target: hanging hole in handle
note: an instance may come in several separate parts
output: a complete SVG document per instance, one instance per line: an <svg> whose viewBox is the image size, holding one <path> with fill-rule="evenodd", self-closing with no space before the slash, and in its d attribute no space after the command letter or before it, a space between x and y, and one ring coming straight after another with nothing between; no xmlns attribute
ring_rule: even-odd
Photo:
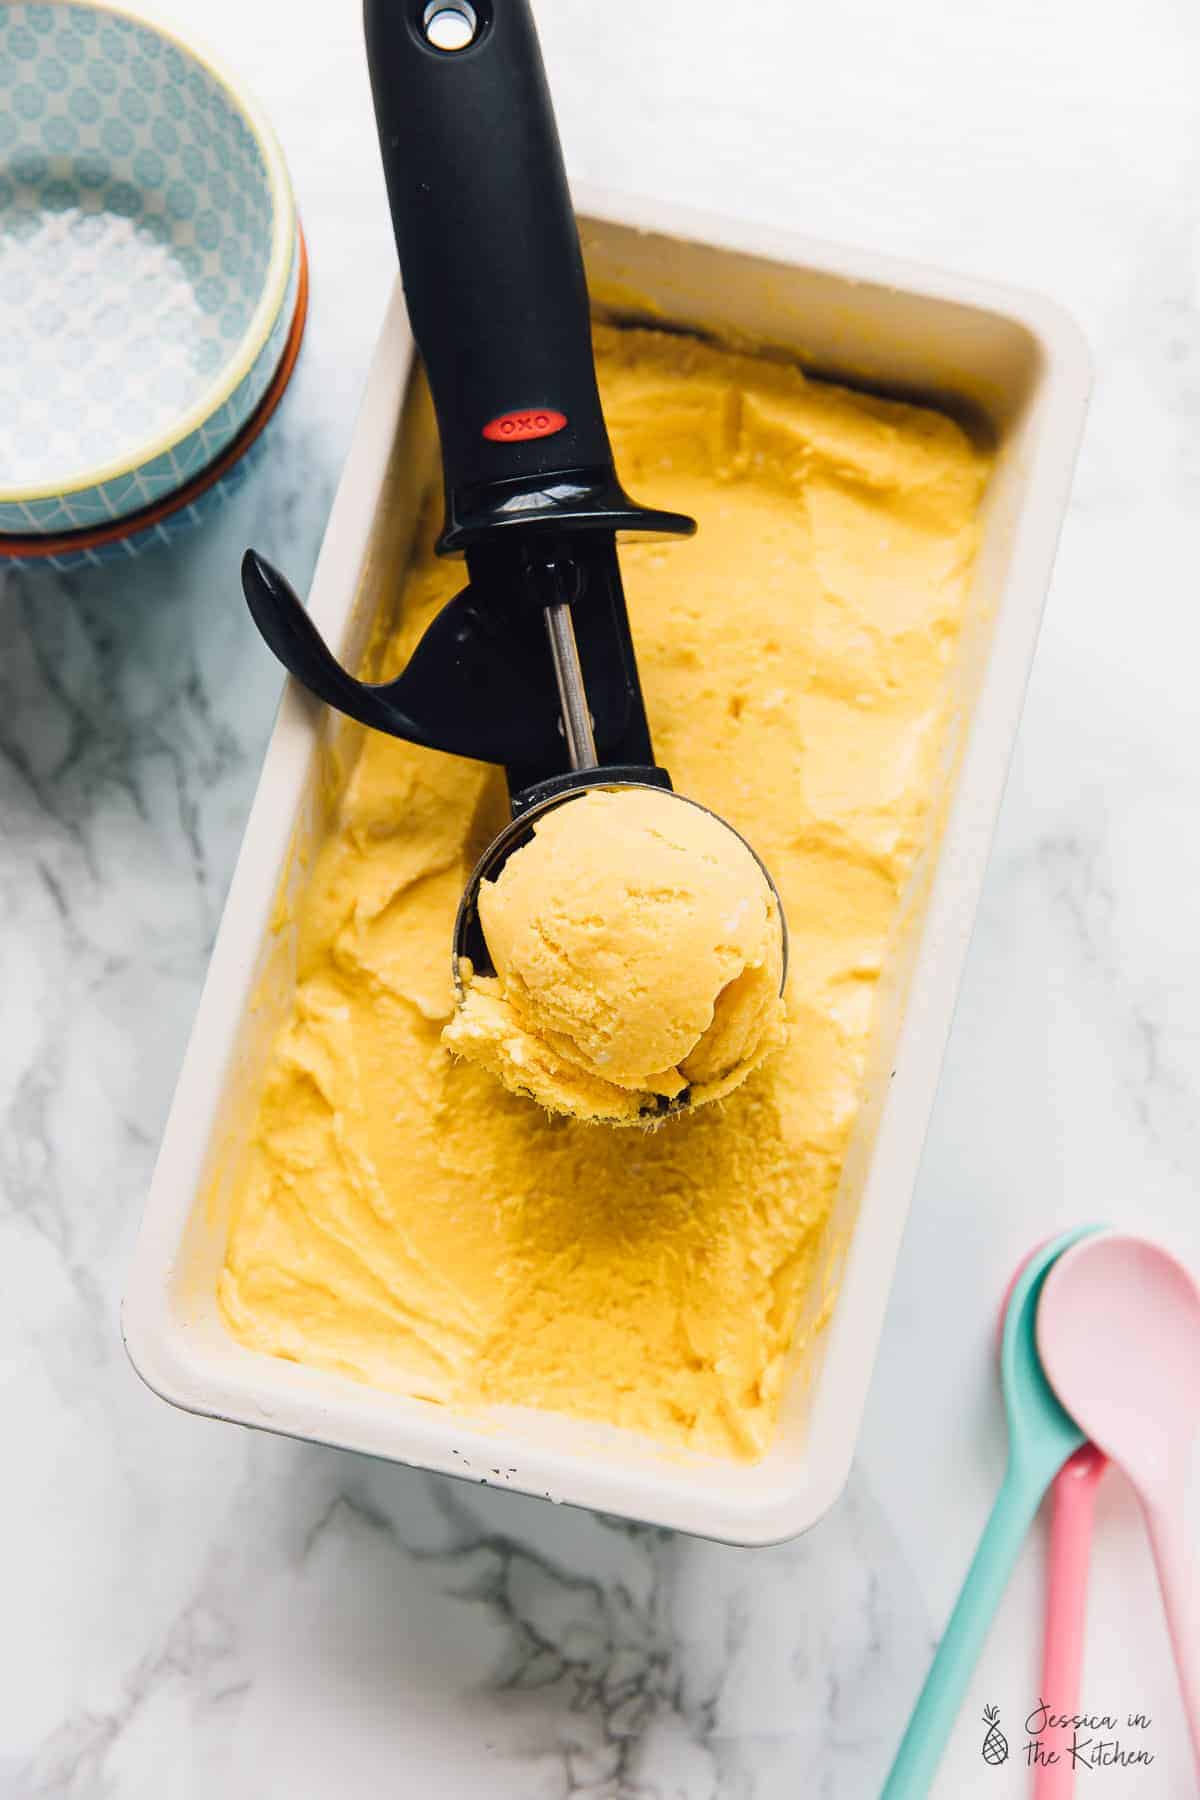
<svg viewBox="0 0 1200 1800"><path fill-rule="evenodd" d="M468 0L430 0L424 11L422 23L426 41L437 50L451 53L463 50L474 42L478 32L478 18L475 10Z"/></svg>

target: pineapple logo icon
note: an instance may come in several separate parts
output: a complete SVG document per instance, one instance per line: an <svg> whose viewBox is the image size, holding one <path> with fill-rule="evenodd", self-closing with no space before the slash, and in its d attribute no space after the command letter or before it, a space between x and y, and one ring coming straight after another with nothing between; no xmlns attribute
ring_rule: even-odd
<svg viewBox="0 0 1200 1800"><path fill-rule="evenodd" d="M998 1708L994 1705L986 1707L982 1716L988 1728L982 1746L981 1754L986 1764L995 1767L1001 1766L1008 1760L1009 1750L1007 1739L1000 1728Z"/></svg>

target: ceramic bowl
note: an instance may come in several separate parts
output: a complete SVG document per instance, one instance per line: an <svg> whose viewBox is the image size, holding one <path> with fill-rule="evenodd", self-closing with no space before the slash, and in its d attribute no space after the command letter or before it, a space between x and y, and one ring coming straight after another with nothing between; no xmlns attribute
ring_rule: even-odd
<svg viewBox="0 0 1200 1800"><path fill-rule="evenodd" d="M294 205L280 148L257 106L213 63L162 30L115 8L57 0L19 0L0 6L0 392L0 533L58 533L118 520L177 490L217 458L257 409L275 373L293 320L299 273Z"/></svg>
<svg viewBox="0 0 1200 1800"><path fill-rule="evenodd" d="M134 557L149 549L172 544L212 514L239 487L261 458L266 428L276 414L291 379L299 355L307 319L308 269L302 234L298 239L299 283L290 330L276 372L259 405L241 430L210 465L169 496L119 521L62 534L0 535L0 566L13 562L34 563L67 572Z"/></svg>

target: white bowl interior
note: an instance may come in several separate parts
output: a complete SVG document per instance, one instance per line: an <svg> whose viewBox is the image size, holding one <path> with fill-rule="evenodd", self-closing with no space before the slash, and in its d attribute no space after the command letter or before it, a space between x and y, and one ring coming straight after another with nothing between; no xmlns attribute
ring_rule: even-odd
<svg viewBox="0 0 1200 1800"><path fill-rule="evenodd" d="M264 291L273 250L273 197L269 170L256 135L221 81L201 62L139 20L54 0L19 0L0 11L0 321L0 366L21 374L8 384L0 426L0 490L56 485L67 490L99 467L140 455L201 400L244 341Z"/></svg>
<svg viewBox="0 0 1200 1800"><path fill-rule="evenodd" d="M835 1286L841 1293L815 1351L794 1367L774 1447L759 1465L738 1465L664 1450L617 1432L525 1410L470 1418L247 1351L228 1335L216 1305L216 1278L225 1250L227 1182L253 1118L265 1057L292 995L292 932L268 929L279 883L296 892L311 848L325 828L330 758L343 769L354 756L359 729L318 713L298 693L285 696L157 1172L126 1307L126 1339L141 1374L168 1398L200 1410L740 1542L767 1542L805 1528L834 1500L848 1472L1036 634L1086 393L1086 358L1069 322L1009 295L1005 306L923 273L907 288L887 278L864 279L852 257L804 267L791 246L760 255L590 217L581 226L597 310L731 335L828 373L899 393L940 399L993 436L999 456L986 501L983 542L958 666L955 727L946 757L946 826L939 849L916 874L884 984L866 1093L827 1238L814 1311ZM354 661L380 608L394 609L422 490L436 467L436 435L424 383L410 380L407 330L398 298L388 320L311 600L313 614L345 658Z"/></svg>

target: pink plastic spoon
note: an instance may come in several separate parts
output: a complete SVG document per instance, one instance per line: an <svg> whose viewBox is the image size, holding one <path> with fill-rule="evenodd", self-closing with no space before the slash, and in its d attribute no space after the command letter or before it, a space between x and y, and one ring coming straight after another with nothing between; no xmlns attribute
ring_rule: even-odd
<svg viewBox="0 0 1200 1800"><path fill-rule="evenodd" d="M1053 1482L1047 1563L1042 1672L1039 1698L1054 1716L1070 1718L1078 1714L1085 1638L1088 1584L1097 1487L1108 1465L1108 1457L1090 1441L1069 1458ZM1070 1800L1075 1792L1075 1767L1066 1747L1071 1742L1071 1730L1047 1726L1039 1736L1044 1750L1058 1750L1059 1761L1034 1764L1033 1800Z"/></svg>
<svg viewBox="0 0 1200 1800"><path fill-rule="evenodd" d="M1051 1488L1051 1513L1046 1563L1046 1584L1040 1700L1054 1716L1071 1718L1078 1713L1085 1638L1088 1587L1097 1487L1108 1466L1108 1457L1089 1441L1071 1455L1056 1475ZM1032 1800L1071 1800L1075 1792L1075 1768L1070 1756L1054 1742L1054 1728L1047 1727L1040 1737L1044 1750L1058 1750L1058 1761L1034 1764ZM1043 1242L1019 1265L1006 1292L999 1317L1001 1330L1013 1289L1031 1258L1046 1246Z"/></svg>
<svg viewBox="0 0 1200 1800"><path fill-rule="evenodd" d="M1043 1367L1062 1404L1089 1437L1128 1475L1142 1505L1155 1558L1194 1753L1200 1770L1200 1600L1186 1517L1187 1487L1200 1412L1200 1290L1191 1274L1164 1249L1132 1236L1108 1233L1082 1239L1055 1262L1045 1279L1037 1308L1037 1345Z"/></svg>

